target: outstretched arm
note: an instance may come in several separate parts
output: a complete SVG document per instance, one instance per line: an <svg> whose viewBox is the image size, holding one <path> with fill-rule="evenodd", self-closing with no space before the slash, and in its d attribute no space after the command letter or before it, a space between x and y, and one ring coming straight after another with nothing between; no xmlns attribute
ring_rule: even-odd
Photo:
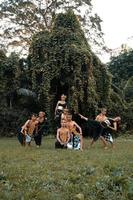
<svg viewBox="0 0 133 200"><path fill-rule="evenodd" d="M78 115L82 118L80 119L83 119L87 121L88 121L88 118L84 116L79 113Z"/></svg>

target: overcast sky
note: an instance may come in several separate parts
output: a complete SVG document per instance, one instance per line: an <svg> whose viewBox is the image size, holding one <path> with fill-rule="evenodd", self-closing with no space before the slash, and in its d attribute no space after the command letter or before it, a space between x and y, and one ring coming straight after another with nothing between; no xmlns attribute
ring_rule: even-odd
<svg viewBox="0 0 133 200"><path fill-rule="evenodd" d="M92 0L93 7L96 13L100 16L103 21L102 25L102 29L105 34L104 38L105 38L106 45L110 48L116 48L120 46L124 43L129 43L127 44L133 47L133 38L132 41L127 38L133 36L133 0Z"/></svg>

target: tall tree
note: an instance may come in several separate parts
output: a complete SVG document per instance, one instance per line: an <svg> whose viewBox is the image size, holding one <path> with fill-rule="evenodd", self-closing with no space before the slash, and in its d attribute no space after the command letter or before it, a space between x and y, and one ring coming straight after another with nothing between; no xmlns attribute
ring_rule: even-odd
<svg viewBox="0 0 133 200"><path fill-rule="evenodd" d="M97 14L93 14L92 0L3 0L0 4L0 17L1 21L0 26L1 31L0 38L2 42L1 45L6 47L10 49L13 47L23 47L23 50L28 48L33 34L40 31L52 28L54 18L57 13L65 11L71 8L77 14L80 21L85 32L89 39L89 42L99 46L103 45L103 34L101 28L101 19Z"/></svg>
<svg viewBox="0 0 133 200"><path fill-rule="evenodd" d="M94 115L96 111L99 106L107 105L109 97L110 92L110 77L105 67L98 58L91 50L90 46L87 41L82 30L78 19L70 9L67 13L63 14L59 14L55 19L53 27L51 31L44 31L39 33L34 36L30 49L30 56L32 64L32 77L33 89L38 95L39 100L45 110L49 113L53 113L54 107L56 102L59 98L62 92L68 95L68 99L69 107L77 111L83 112L87 114Z"/></svg>

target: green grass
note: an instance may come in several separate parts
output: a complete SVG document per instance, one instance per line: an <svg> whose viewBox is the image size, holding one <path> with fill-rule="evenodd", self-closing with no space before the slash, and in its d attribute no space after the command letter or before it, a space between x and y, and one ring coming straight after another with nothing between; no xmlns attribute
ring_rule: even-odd
<svg viewBox="0 0 133 200"><path fill-rule="evenodd" d="M98 141L93 148L89 148L89 139L84 139L84 151L64 150L54 150L54 138L44 137L42 146L40 149L36 149L33 141L33 147L21 147L16 138L4 138L0 139L0 200L70 200L74 200L78 199L83 200L112 200L110 199L121 200L133 199L133 139L126 139L122 138L116 139L116 147L113 151L112 149L104 150Z"/></svg>

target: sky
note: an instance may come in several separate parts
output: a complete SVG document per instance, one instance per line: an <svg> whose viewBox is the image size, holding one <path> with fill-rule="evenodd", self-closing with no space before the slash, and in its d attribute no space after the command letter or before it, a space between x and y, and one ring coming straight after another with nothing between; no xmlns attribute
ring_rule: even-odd
<svg viewBox="0 0 133 200"><path fill-rule="evenodd" d="M105 42L108 47L112 49L113 49L117 48L121 46L121 44L126 43L129 45L127 46L133 47L133 4L133 0L92 0L93 8L96 13L98 13L98 14L103 21L101 25L102 25L102 29L105 35L104 36ZM132 37L132 40L128 38Z"/></svg>

